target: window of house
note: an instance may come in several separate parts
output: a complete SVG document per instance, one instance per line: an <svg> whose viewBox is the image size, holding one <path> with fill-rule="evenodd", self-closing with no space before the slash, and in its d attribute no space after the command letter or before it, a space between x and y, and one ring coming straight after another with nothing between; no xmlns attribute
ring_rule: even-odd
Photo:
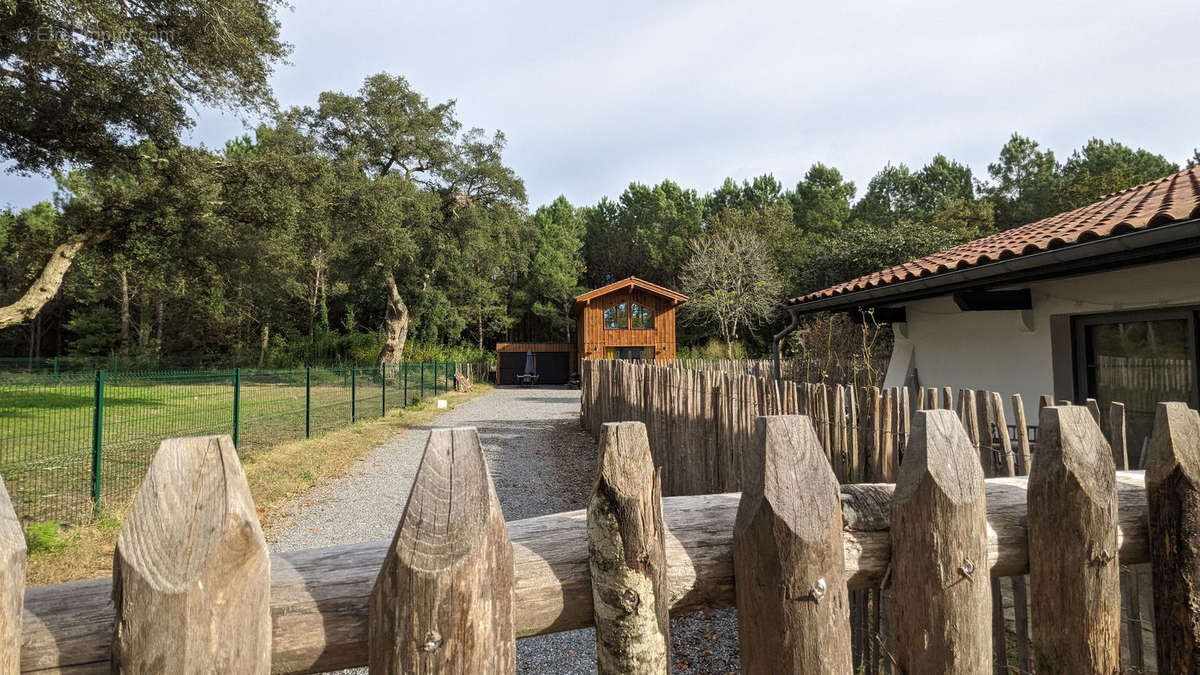
<svg viewBox="0 0 1200 675"><path fill-rule="evenodd" d="M654 347L646 347L638 346L636 347L609 347L605 349L606 358L610 359L631 360L641 360L654 361Z"/></svg>
<svg viewBox="0 0 1200 675"><path fill-rule="evenodd" d="M1105 422L1112 402L1125 404L1127 449L1131 468L1143 468L1145 459L1143 449L1153 427L1158 402L1181 401L1195 407L1197 403L1197 382L1196 309L1135 312L1075 317L1073 330L1075 343L1076 389L1079 399L1095 398L1099 405Z"/></svg>
<svg viewBox="0 0 1200 675"><path fill-rule="evenodd" d="M648 330L654 328L654 313L652 309L635 303L631 305L630 313L631 323L631 328L635 329Z"/></svg>
<svg viewBox="0 0 1200 675"><path fill-rule="evenodd" d="M604 325L606 329L625 329L628 325L628 313L626 303L620 303L609 308L604 311Z"/></svg>

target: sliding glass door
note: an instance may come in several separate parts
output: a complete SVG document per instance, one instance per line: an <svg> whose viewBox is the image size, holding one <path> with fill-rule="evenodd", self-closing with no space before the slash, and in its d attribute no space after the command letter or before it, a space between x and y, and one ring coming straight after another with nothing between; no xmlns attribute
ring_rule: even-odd
<svg viewBox="0 0 1200 675"><path fill-rule="evenodd" d="M1131 463L1138 468L1143 467L1145 446L1153 425L1157 402L1181 401L1195 407L1197 403L1196 313L1192 310L1164 310L1081 316L1074 319L1077 390L1080 399L1093 398L1097 400L1105 420L1112 401L1125 403L1128 451Z"/></svg>

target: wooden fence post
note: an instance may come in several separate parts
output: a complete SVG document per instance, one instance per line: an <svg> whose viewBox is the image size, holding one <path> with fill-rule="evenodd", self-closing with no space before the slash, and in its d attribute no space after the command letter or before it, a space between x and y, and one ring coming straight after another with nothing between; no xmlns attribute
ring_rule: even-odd
<svg viewBox="0 0 1200 675"><path fill-rule="evenodd" d="M1014 393L1011 397L1011 403L1013 408L1017 445L1015 469L1018 475L1028 475L1031 464L1031 455L1027 423L1021 395Z"/></svg>
<svg viewBox="0 0 1200 675"><path fill-rule="evenodd" d="M1153 572L1154 614L1159 673L1193 673L1200 669L1200 416L1184 403L1160 403L1157 409L1155 425L1148 448L1145 479L1147 492L1150 553Z"/></svg>
<svg viewBox="0 0 1200 675"><path fill-rule="evenodd" d="M1011 583L1018 670L1027 673L1030 669L1028 606L1028 595L1025 575L1011 577ZM997 429L1002 460L998 466L1002 476L1016 476L1018 463L1015 457L1008 431L1007 419L1002 398L998 392L991 392L989 396L992 416ZM1007 625L1002 602L1002 578L993 578L992 583L993 623L993 650L998 668L1003 667L1004 674L1008 671L1007 648ZM1017 412L1020 402L1020 395L1014 395L1014 416L1019 414L1022 425L1024 421L1023 411ZM1020 445L1023 434L1018 429L1018 441ZM1028 445L1025 437L1024 444L1027 453Z"/></svg>
<svg viewBox="0 0 1200 675"><path fill-rule="evenodd" d="M1040 411L1046 407L1050 407L1055 405L1053 396L1049 394L1044 394L1039 397L1039 425L1040 423Z"/></svg>
<svg viewBox="0 0 1200 675"><path fill-rule="evenodd" d="M1120 593L1117 554L1117 502L1114 466L1110 449L1088 408L1080 406L1043 407L1039 421L1039 442L1028 485L1028 543L1032 604L1034 670L1040 673L1120 673Z"/></svg>
<svg viewBox="0 0 1200 675"><path fill-rule="evenodd" d="M20 522L14 511L4 483L0 478L0 675L14 675L20 672L21 632L21 623L25 584L26 558L26 545Z"/></svg>
<svg viewBox="0 0 1200 675"><path fill-rule="evenodd" d="M598 671L602 675L613 673L667 673L670 666L669 611L665 559L665 528L662 515L661 470L655 471L644 425L638 421L605 424L601 437L596 476L587 508L587 527Z"/></svg>
<svg viewBox="0 0 1200 675"><path fill-rule="evenodd" d="M370 596L368 645L370 673L512 673L515 669L513 586L514 575L512 546L475 428L436 429L431 432L408 501Z"/></svg>
<svg viewBox="0 0 1200 675"><path fill-rule="evenodd" d="M1127 440L1125 407L1124 403L1114 402L1110 404L1109 421L1109 440L1112 447L1115 464L1118 470L1125 470L1129 468L1127 449Z"/></svg>
<svg viewBox="0 0 1200 675"><path fill-rule="evenodd" d="M976 441L982 468L986 477L998 476L995 452L992 441L991 412L991 405L989 393L984 390L974 391L975 413L975 421L977 433Z"/></svg>
<svg viewBox="0 0 1200 675"><path fill-rule="evenodd" d="M113 565L114 638L112 648L113 672L224 672L269 673L271 664L270 558L246 479L229 435L164 440L155 455L119 535Z"/></svg>
<svg viewBox="0 0 1200 675"><path fill-rule="evenodd" d="M590 429L590 411L592 406L591 399L591 385L592 379L590 375L590 363L585 358L580 364L580 381L581 397L580 414L581 426L586 429Z"/></svg>
<svg viewBox="0 0 1200 675"><path fill-rule="evenodd" d="M900 468L891 510L893 622L896 639L896 660L901 673L990 673L992 669L991 612L987 542L987 516L983 473L976 451L955 414L945 409L918 412L905 459Z"/></svg>
<svg viewBox="0 0 1200 675"><path fill-rule="evenodd" d="M746 673L850 673L852 668L851 640L842 537L843 526L838 484L809 418L800 416L758 417L753 451L746 456L746 472L734 530L735 593L739 625L741 666Z"/></svg>
<svg viewBox="0 0 1200 675"><path fill-rule="evenodd" d="M880 457L880 450L881 446L880 429L882 398L879 388L872 386L867 390L866 407L867 414L865 418L864 428L865 463L864 482L881 482Z"/></svg>

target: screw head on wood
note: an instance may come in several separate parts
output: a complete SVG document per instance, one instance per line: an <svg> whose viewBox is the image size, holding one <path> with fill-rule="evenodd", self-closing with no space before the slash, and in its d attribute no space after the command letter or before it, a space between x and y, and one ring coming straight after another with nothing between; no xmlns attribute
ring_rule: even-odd
<svg viewBox="0 0 1200 675"><path fill-rule="evenodd" d="M963 565L958 568L958 570L961 574L969 580L973 580L972 575L975 570L974 562L971 559L965 559Z"/></svg>
<svg viewBox="0 0 1200 675"><path fill-rule="evenodd" d="M431 630L425 634L425 642L421 645L420 649L425 652L431 652L436 650L442 646L443 642L442 636L436 630Z"/></svg>
<svg viewBox="0 0 1200 675"><path fill-rule="evenodd" d="M826 595L827 587L825 579L823 577L817 579L814 583L810 591L809 597L819 604L822 598Z"/></svg>

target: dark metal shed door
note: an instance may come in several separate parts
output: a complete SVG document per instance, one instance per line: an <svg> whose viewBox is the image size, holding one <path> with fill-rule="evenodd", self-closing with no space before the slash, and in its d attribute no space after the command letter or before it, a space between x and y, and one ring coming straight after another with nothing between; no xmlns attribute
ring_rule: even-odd
<svg viewBox="0 0 1200 675"><path fill-rule="evenodd" d="M565 352L543 352L535 354L536 371L539 376L538 384L565 385L569 379L569 354Z"/></svg>
<svg viewBox="0 0 1200 675"><path fill-rule="evenodd" d="M567 383L570 375L569 354L565 352L534 352L535 373L539 376L536 384L547 385L558 385ZM505 385L517 385L517 375L524 372L525 368L526 354L522 352L503 352L499 354L498 384Z"/></svg>
<svg viewBox="0 0 1200 675"><path fill-rule="evenodd" d="M524 370L525 360L525 353L505 352L501 352L498 356L498 385L513 385L517 384L516 376Z"/></svg>

